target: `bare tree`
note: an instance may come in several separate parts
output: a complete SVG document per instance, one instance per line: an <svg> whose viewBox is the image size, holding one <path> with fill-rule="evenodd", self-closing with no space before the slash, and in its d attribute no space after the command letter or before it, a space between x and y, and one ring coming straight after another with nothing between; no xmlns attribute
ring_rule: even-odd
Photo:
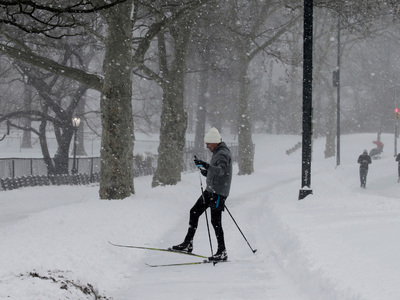
<svg viewBox="0 0 400 300"><path fill-rule="evenodd" d="M159 84L163 91L163 97L160 132L160 144L158 150L158 163L156 172L153 178L152 186L165 185L173 185L180 181L183 164L183 148L185 145L185 136L187 124L187 115L184 109L184 82L186 67L186 54L190 36L191 26L191 22L189 18L184 18L169 27L170 36L174 41L168 45L173 49L172 59L168 62L167 47L165 37L165 32L158 33L158 54L159 62L158 67L159 73L157 73L143 63L140 67L142 70Z"/></svg>
<svg viewBox="0 0 400 300"><path fill-rule="evenodd" d="M26 32L32 36L39 33L47 37L60 38L77 38L79 34L84 36L86 28L96 28L96 16L90 13L98 12L105 20L107 24L107 29L105 41L105 54L103 64L104 77L87 71L76 66L67 66L48 57L42 56L34 51L35 47L31 47L21 41L17 43L9 43L9 39L2 39L0 46L0 52L17 60L25 61L32 65L75 80L88 87L101 92L102 134L101 165L101 174L99 195L101 199L122 199L134 193L133 172L133 156L134 136L131 99L132 93L132 74L134 66L142 64L142 60L149 47L151 42L159 32L208 1L188 1L178 4L176 13L167 15L158 21L153 20L147 15L150 24L138 22L146 15L140 15L140 10L144 7L152 6L154 1L127 1L119 0L111 1L106 4L101 0L89 2L81 2L67 1L61 3L56 8L52 5L40 5L32 1L26 1L27 5L17 6L18 2L7 2L3 11L3 24L13 27L9 30L16 30ZM133 31L137 27L139 39L135 40L137 47L133 50ZM17 9L19 19L15 19ZM132 61L132 53L136 53ZM28 20L33 22L23 22Z"/></svg>
<svg viewBox="0 0 400 300"><path fill-rule="evenodd" d="M254 169L254 147L252 139L252 129L251 116L249 108L249 86L250 80L248 72L251 61L259 54L264 52L269 55L280 56L278 48L274 47L285 34L296 22L300 16L300 12L282 4L282 1L262 1L253 0L251 1L227 1L227 11L229 18L225 24L227 31L231 36L232 46L237 56L239 93L238 96L238 129L239 151L239 175L244 175L253 173Z"/></svg>
<svg viewBox="0 0 400 300"><path fill-rule="evenodd" d="M160 133L160 144L158 150L158 165L152 183L153 187L160 185L173 185L181 180L181 173L183 169L183 149L185 145L185 137L187 125L187 114L184 108L184 87L185 83L187 51L190 40L191 30L194 15L190 14L194 11L194 9L184 12L181 17L169 25L168 29L158 32L157 36L158 54L158 65L145 64L145 53L141 51L136 51L134 59L140 69L148 76L161 86L163 93ZM156 14L157 19L162 19L168 14L173 14L177 15L183 12L172 6L158 5L155 3L151 8ZM167 49L171 49L171 55ZM167 38L169 42L167 45Z"/></svg>

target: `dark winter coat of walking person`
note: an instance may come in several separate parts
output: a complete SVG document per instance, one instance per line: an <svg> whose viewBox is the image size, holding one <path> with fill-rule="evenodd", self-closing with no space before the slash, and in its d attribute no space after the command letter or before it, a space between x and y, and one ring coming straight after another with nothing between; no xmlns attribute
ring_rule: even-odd
<svg viewBox="0 0 400 300"><path fill-rule="evenodd" d="M206 177L206 188L190 211L189 227L183 243L172 247L173 250L192 252L193 248L193 241L198 225L199 218L210 206L211 214L211 223L214 229L218 245L217 252L208 260L217 261L224 261L228 258L225 245L224 232L222 226L222 213L224 210L226 200L229 195L232 177L232 163L230 150L222 140L218 130L213 127L209 131L204 138L205 145L212 153L210 163L200 160L196 158L194 161L197 167L200 168L201 174Z"/></svg>
<svg viewBox="0 0 400 300"><path fill-rule="evenodd" d="M398 162L398 182L400 182L400 152L399 155L398 153L395 160Z"/></svg>
<svg viewBox="0 0 400 300"><path fill-rule="evenodd" d="M366 188L366 180L368 172L369 164L371 164L372 163L371 158L368 154L368 151L364 149L363 154L360 155L357 161L360 165L360 178L361 186L362 188Z"/></svg>

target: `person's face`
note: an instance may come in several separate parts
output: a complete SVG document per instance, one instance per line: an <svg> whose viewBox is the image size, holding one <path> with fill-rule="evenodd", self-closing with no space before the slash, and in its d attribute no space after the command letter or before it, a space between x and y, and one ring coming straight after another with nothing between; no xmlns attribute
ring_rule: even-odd
<svg viewBox="0 0 400 300"><path fill-rule="evenodd" d="M208 148L212 153L218 145L218 143L206 143L206 148Z"/></svg>

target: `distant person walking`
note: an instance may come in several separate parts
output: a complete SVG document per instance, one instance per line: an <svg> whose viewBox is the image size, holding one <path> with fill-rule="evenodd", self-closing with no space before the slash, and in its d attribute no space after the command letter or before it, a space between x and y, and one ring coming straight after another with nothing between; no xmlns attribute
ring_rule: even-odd
<svg viewBox="0 0 400 300"><path fill-rule="evenodd" d="M400 152L399 155L398 153L395 160L398 162L398 182L400 182Z"/></svg>
<svg viewBox="0 0 400 300"><path fill-rule="evenodd" d="M368 151L364 149L363 154L360 155L357 161L360 165L360 175L361 187L365 189L366 187L366 179L367 177L369 164L371 164L372 163L371 158L368 154Z"/></svg>

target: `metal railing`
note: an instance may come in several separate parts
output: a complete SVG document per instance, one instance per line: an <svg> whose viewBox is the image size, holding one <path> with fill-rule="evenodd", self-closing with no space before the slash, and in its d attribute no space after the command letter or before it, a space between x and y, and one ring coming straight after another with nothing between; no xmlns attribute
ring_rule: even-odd
<svg viewBox="0 0 400 300"><path fill-rule="evenodd" d="M77 157L76 160L78 173L73 175L71 174L55 175L49 175L46 165L43 158L0 158L0 190L8 190L28 186L76 184L85 184L99 182L100 166L100 157ZM157 156L153 155L150 160L152 164L138 165L134 162L134 173L135 177L154 175L157 164ZM183 171L189 172L196 168L193 163L193 149L185 148L183 156ZM238 145L229 145L232 155L233 162L237 162L238 158ZM210 152L205 150L203 160L209 160L211 156ZM73 158L69 158L69 170L71 171L73 163Z"/></svg>
<svg viewBox="0 0 400 300"><path fill-rule="evenodd" d="M48 175L48 170L43 158L0 158L0 178L10 178L26 176L39 176ZM83 173L92 174L100 171L100 157L80 157L76 158L78 166L78 173ZM73 158L69 158L69 170L71 170L73 162Z"/></svg>

